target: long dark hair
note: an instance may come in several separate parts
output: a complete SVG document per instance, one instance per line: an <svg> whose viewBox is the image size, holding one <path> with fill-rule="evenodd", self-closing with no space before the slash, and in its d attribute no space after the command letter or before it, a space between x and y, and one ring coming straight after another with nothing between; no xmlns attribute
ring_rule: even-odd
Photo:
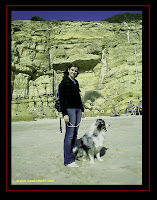
<svg viewBox="0 0 157 200"><path fill-rule="evenodd" d="M78 69L78 71L79 71L79 68L77 64L75 63L70 63L68 67L65 72L62 73L64 73L64 77L63 78L67 77L69 74L68 70L73 67L77 67ZM78 72L77 75L74 77L77 77L78 76L79 72Z"/></svg>

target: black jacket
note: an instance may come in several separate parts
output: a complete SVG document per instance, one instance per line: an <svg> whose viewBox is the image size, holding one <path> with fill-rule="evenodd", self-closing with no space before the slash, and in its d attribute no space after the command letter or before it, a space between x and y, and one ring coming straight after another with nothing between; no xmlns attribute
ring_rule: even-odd
<svg viewBox="0 0 157 200"><path fill-rule="evenodd" d="M63 116L67 115L67 108L81 108L82 110L82 112L84 112L84 108L81 100L80 93L79 84L77 80L75 78L75 84L69 77L65 77L61 82L59 85L59 98L61 109Z"/></svg>

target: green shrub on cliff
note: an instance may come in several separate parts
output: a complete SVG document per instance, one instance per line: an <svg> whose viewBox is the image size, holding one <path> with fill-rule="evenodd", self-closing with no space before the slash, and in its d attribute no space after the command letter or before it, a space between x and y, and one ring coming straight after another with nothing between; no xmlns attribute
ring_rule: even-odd
<svg viewBox="0 0 157 200"><path fill-rule="evenodd" d="M93 102L97 99L103 96L98 92L96 91L87 91L85 94L84 98L84 102L85 102L89 100L92 102Z"/></svg>
<svg viewBox="0 0 157 200"><path fill-rule="evenodd" d="M44 21L44 19L39 17L40 16L33 16L31 19L31 21Z"/></svg>
<svg viewBox="0 0 157 200"><path fill-rule="evenodd" d="M125 13L123 14L119 14L114 16L110 18L104 19L106 20L100 20L103 21L108 21L110 23L121 23L125 21L125 22L129 22L137 20L142 20L142 13Z"/></svg>

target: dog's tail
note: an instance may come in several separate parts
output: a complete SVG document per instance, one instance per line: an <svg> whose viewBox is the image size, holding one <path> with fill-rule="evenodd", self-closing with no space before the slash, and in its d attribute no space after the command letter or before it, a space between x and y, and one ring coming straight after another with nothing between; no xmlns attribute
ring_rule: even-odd
<svg viewBox="0 0 157 200"><path fill-rule="evenodd" d="M77 146L73 148L73 155L74 153L75 155L78 150Z"/></svg>
<svg viewBox="0 0 157 200"><path fill-rule="evenodd" d="M107 149L108 149L110 148L102 147L102 149L100 151L100 157L104 156L106 153Z"/></svg>
<svg viewBox="0 0 157 200"><path fill-rule="evenodd" d="M77 139L77 143L75 147L73 149L73 153L76 154L77 154L79 148L81 148L83 144L82 143L82 139L80 138L81 139Z"/></svg>

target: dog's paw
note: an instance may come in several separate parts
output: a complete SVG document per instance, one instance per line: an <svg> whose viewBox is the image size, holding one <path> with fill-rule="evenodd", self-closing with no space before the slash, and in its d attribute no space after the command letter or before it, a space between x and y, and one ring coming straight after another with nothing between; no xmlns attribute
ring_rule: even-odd
<svg viewBox="0 0 157 200"><path fill-rule="evenodd" d="M93 160L89 162L91 163L89 164L92 164L93 166L94 162Z"/></svg>
<svg viewBox="0 0 157 200"><path fill-rule="evenodd" d="M101 162L104 160L100 158L97 160Z"/></svg>

